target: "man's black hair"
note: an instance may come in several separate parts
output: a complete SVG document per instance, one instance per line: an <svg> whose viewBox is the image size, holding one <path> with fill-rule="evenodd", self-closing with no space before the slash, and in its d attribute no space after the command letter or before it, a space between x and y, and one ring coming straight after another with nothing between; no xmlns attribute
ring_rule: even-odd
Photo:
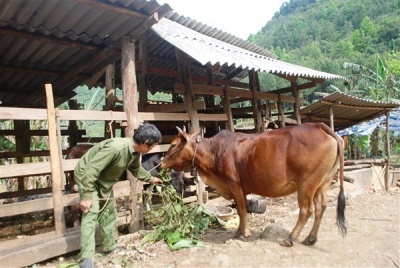
<svg viewBox="0 0 400 268"><path fill-rule="evenodd" d="M154 124L146 123L142 125L136 130L135 131L133 137L134 141L138 144L142 144L146 143L150 146L151 146L156 143L161 143L162 139L162 137L161 133Z"/></svg>

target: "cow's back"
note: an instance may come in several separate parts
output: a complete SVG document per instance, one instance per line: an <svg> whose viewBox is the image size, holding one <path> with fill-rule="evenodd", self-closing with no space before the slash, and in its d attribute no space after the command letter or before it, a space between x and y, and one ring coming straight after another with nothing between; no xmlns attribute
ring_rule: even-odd
<svg viewBox="0 0 400 268"><path fill-rule="evenodd" d="M244 193L253 193L271 197L287 195L297 190L300 183L311 183L316 174L322 176L332 170L337 163L337 143L335 139L325 131L324 127L319 124L304 124L299 126L283 128L259 134L240 134L235 137L235 146L230 146L232 153L230 154L225 154L225 158L230 155L232 159L224 159L229 167L229 161L234 161L236 170L241 182Z"/></svg>

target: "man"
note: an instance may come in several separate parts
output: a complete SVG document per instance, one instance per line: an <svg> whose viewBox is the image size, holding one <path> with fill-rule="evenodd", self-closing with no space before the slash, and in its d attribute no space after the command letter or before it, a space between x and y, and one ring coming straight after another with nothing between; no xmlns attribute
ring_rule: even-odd
<svg viewBox="0 0 400 268"><path fill-rule="evenodd" d="M80 255L81 261L80 266L85 268L94 267L92 258L95 252L95 231L98 221L102 239L102 248L105 253L109 253L116 249L115 236L117 215L115 202L112 189L119 180L126 170L129 170L135 178L145 182L161 184L162 180L158 178L152 177L150 173L142 167L140 158L141 154L147 153L156 145L161 142L162 136L160 132L154 125L146 123L140 126L135 132L133 138L113 138L105 140L97 144L84 154L76 165L74 172L74 177L77 183L81 200L80 207L83 212L81 227L81 250Z"/></svg>

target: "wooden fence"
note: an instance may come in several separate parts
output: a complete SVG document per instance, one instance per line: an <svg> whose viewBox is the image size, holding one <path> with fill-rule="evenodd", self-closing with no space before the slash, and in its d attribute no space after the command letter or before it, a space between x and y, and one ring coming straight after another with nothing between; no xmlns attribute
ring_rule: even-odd
<svg viewBox="0 0 400 268"><path fill-rule="evenodd" d="M63 192L63 187L65 183L65 173L73 170L78 160L74 159L63 159L60 143L61 138L60 121L66 120L71 121L81 120L86 121L108 121L119 122L122 126L127 119L126 112L104 111L62 110L54 108L51 86L46 85L47 103L47 109L0 107L0 120L48 120L49 151L50 161L33 163L23 163L8 165L0 165L0 179L6 179L38 175L51 174L52 185L51 190L51 197L28 201L0 205L0 218L53 209L54 215L55 231L33 236L25 237L21 239L8 240L0 243L0 262L2 267L18 267L27 266L57 256L80 249L79 238L80 232L78 228L66 228L64 216L64 207L80 203L79 197L77 193L68 194ZM139 122L164 121L181 121L186 122L190 121L190 115L186 113L138 112ZM198 121L228 121L227 114L198 114ZM127 194L126 189L130 189L130 181L120 181L114 187L116 197ZM165 152L170 144L159 144L150 152ZM196 201L198 197L194 196L183 201L187 202ZM25 190L24 194L33 194L38 192ZM126 217L120 224L126 224L130 217ZM20 152L14 152L21 158L25 155ZM137 193L129 193L131 197ZM13 155L9 152L8 156ZM199 191L198 195L203 194Z"/></svg>

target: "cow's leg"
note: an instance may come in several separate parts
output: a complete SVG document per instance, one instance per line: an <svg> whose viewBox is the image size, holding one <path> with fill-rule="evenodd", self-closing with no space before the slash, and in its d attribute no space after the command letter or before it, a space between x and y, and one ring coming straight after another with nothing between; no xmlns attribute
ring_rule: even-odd
<svg viewBox="0 0 400 268"><path fill-rule="evenodd" d="M293 240L297 239L301 231L305 225L308 219L312 214L314 211L314 206L313 201L314 191L312 192L311 193L310 189L303 188L301 191L299 188L298 195L298 200L300 211L298 220L294 228L289 236L280 243L280 245L284 246L289 247L293 246Z"/></svg>
<svg viewBox="0 0 400 268"><path fill-rule="evenodd" d="M331 181L327 182L329 183L326 183L319 188L316 193L314 197L315 212L314 223L312 228L309 234L306 239L302 242L305 245L311 245L315 244L317 240L317 236L320 225L322 218L323 215L326 209L327 205L326 193L329 188Z"/></svg>
<svg viewBox="0 0 400 268"><path fill-rule="evenodd" d="M244 195L242 190L240 186L234 186L236 187L232 187L232 193L235 203L236 203L240 221L238 230L237 231L235 237L242 237L242 235L245 239L251 236L251 232L248 225L248 221L247 216L248 216L247 211L246 199L246 195Z"/></svg>

